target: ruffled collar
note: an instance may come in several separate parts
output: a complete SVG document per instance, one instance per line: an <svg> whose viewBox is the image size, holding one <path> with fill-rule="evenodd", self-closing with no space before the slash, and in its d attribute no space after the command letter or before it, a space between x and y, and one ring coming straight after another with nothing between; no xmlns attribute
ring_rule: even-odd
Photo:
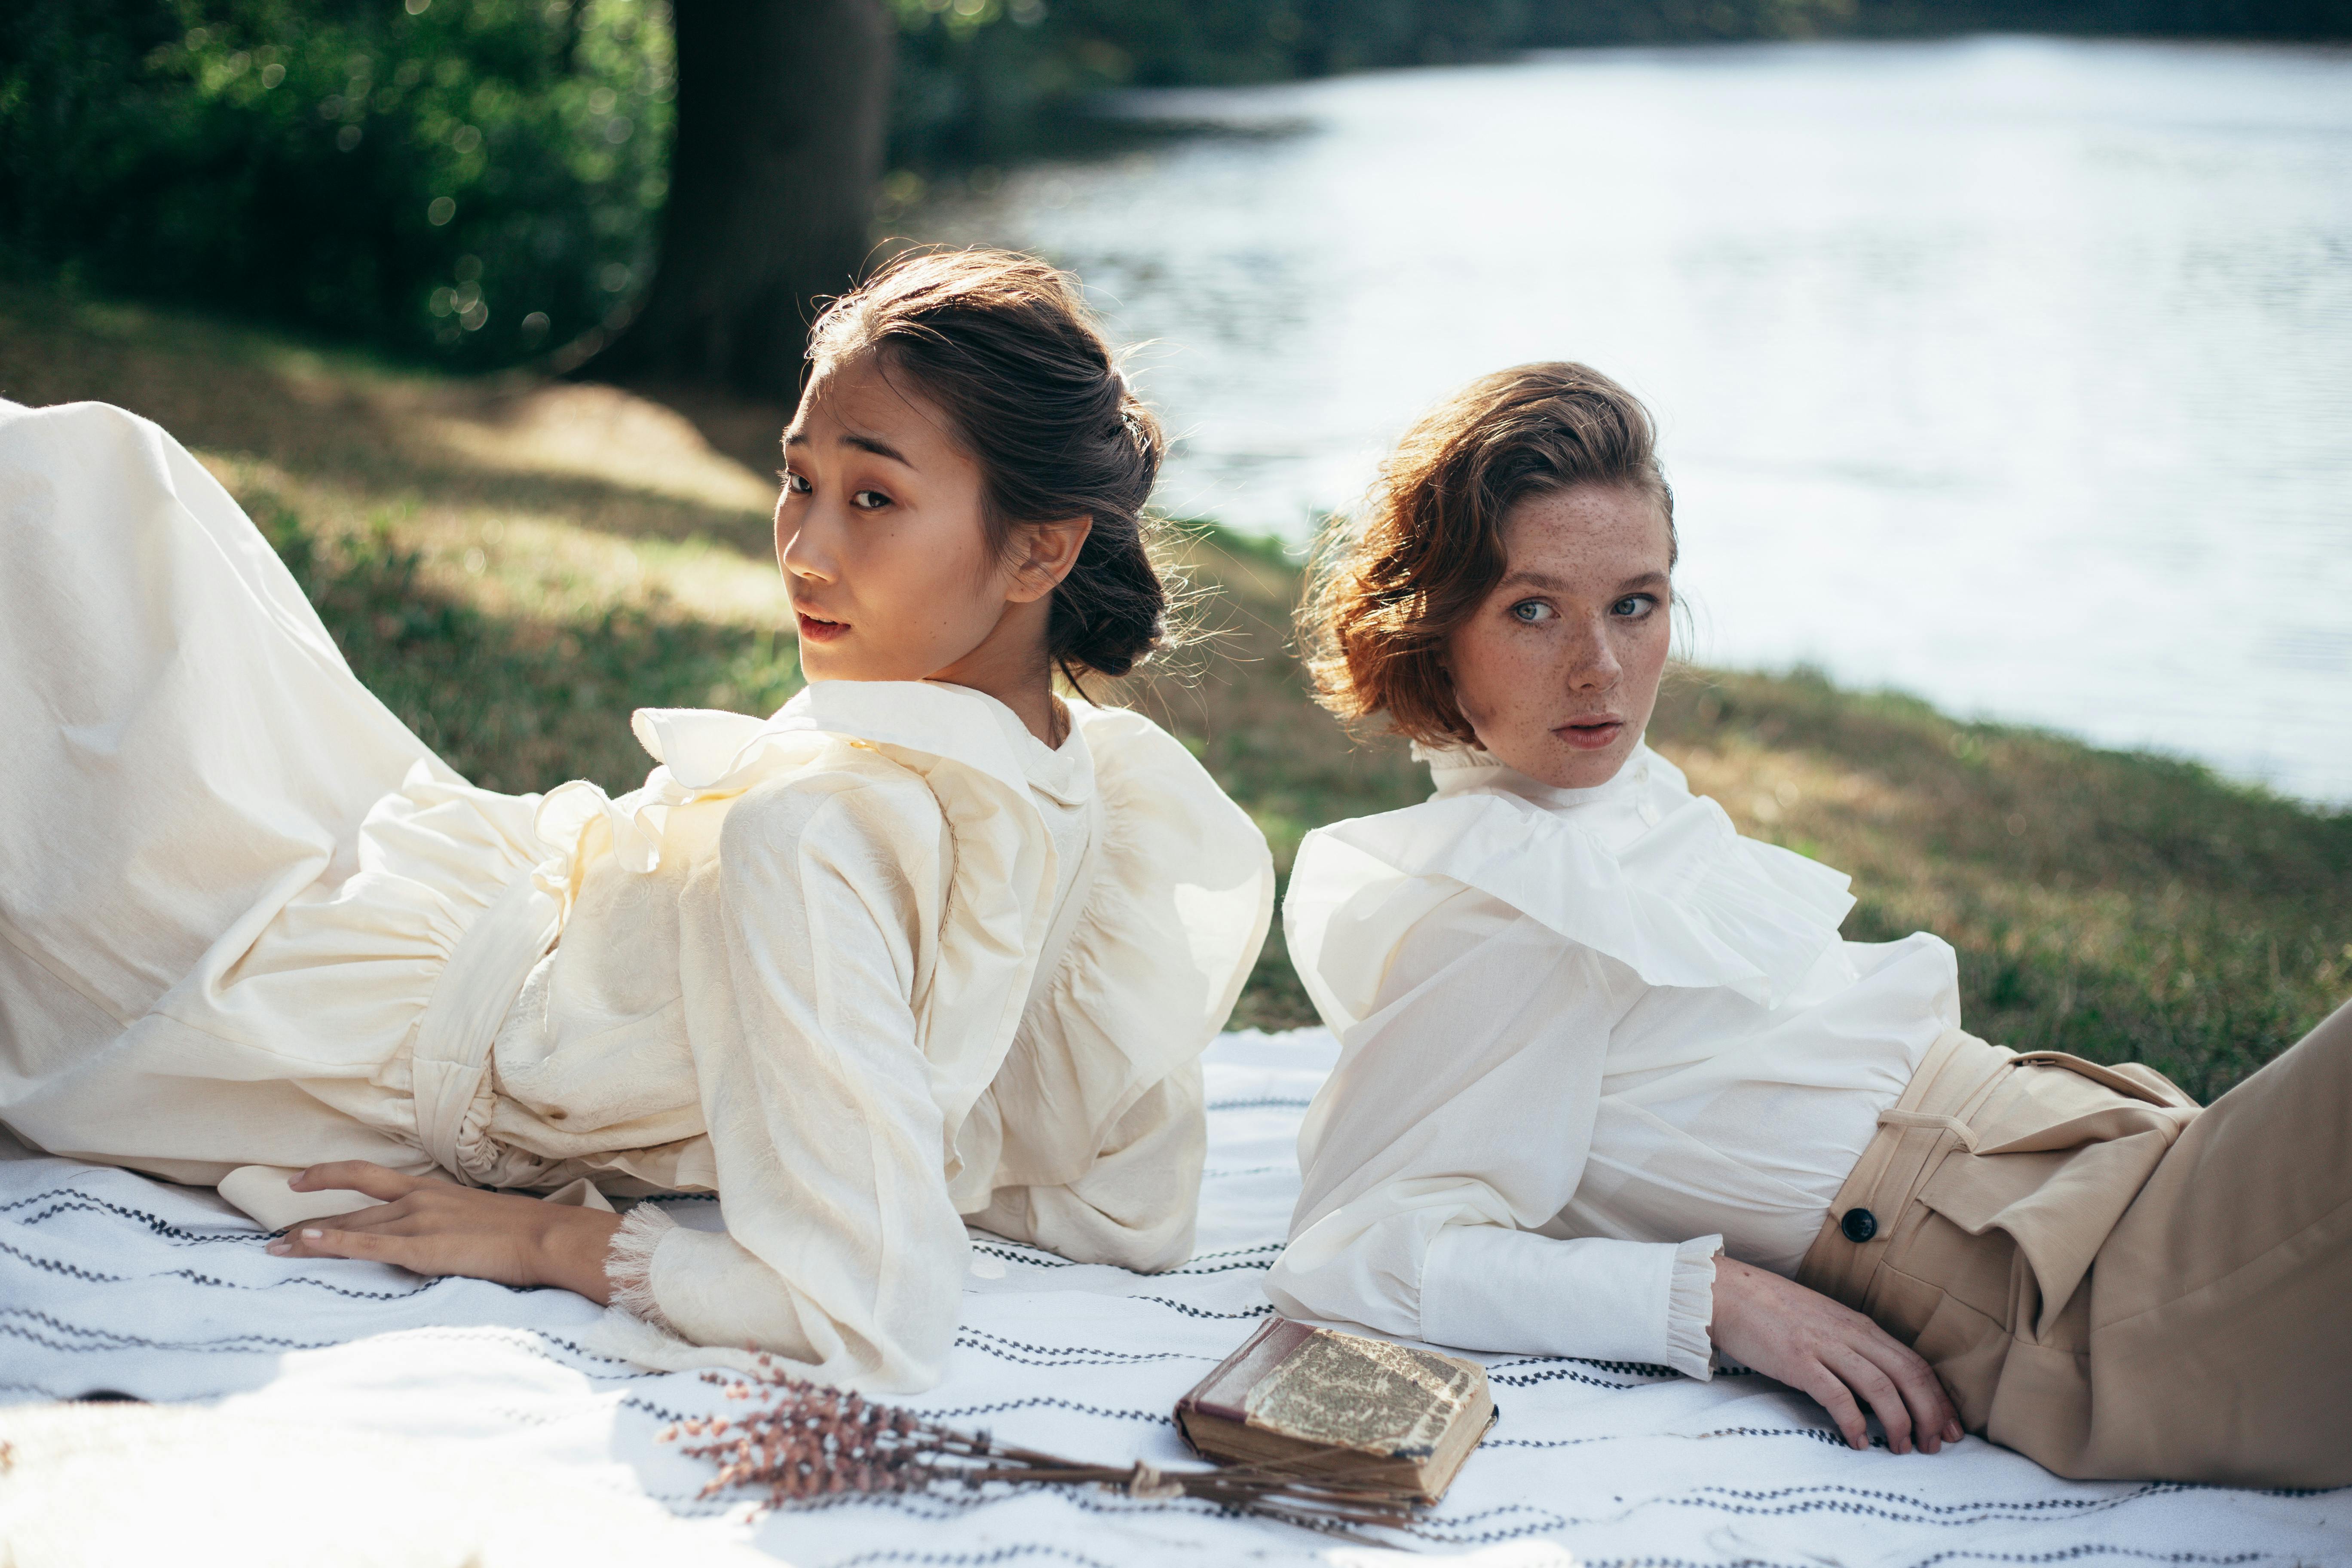
<svg viewBox="0 0 2352 1568"><path fill-rule="evenodd" d="M612 824L616 858L634 871L655 869L668 811L690 802L741 793L772 774L803 763L835 736L898 754L928 771L929 759L955 763L1000 785L1015 800L1028 802L1032 788L1067 806L1085 803L1096 793L1095 766L1084 732L1100 715L1089 704L1069 699L1070 733L1060 749L1044 747L1005 704L979 691L942 682L824 682L810 684L767 719L726 710L640 708L632 717L633 733L657 764L639 789L614 800L588 781L573 781L551 793L541 804L536 827L567 868L583 827L599 816ZM551 881L564 873L551 865L541 873Z"/></svg>
<svg viewBox="0 0 2352 1568"><path fill-rule="evenodd" d="M732 712L688 709L641 709L632 717L633 731L671 782L692 791L716 791L751 765L769 742L807 733L836 735L959 763L1016 790L1035 787L1065 805L1080 804L1093 794L1093 767L1083 732L1082 701L1069 700L1071 730L1060 749L1045 747L1006 704L979 690L942 682L824 682L811 683L766 720Z"/></svg>
<svg viewBox="0 0 2352 1568"><path fill-rule="evenodd" d="M1665 808L1652 788L1660 774L1671 774L1674 786L1682 787L1682 775L1643 743L1638 743L1613 777L1598 785L1575 788L1549 785L1519 771L1475 745L1438 749L1414 743L1412 755L1430 767L1434 792L1432 799L1444 799L1475 791L1501 792L1559 814L1612 805L1632 807L1644 826L1656 826Z"/></svg>
<svg viewBox="0 0 2352 1568"><path fill-rule="evenodd" d="M1420 806L1333 825L1308 836L1298 855L1284 911L1293 955L1312 995L1336 1028L1364 1016L1396 943L1454 889L1474 887L1574 942L1622 963L1650 985L1727 988L1768 1008L1792 993L1831 942L1853 902L1844 875L1785 849L1742 837L1715 801L1690 794L1679 769L1643 746L1608 784L1571 792L1540 784L1482 754L1431 756L1438 794Z"/></svg>

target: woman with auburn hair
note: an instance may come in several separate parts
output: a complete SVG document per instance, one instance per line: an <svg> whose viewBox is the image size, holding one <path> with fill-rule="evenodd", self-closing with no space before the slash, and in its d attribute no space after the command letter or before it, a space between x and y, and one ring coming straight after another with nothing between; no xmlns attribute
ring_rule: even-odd
<svg viewBox="0 0 2352 1568"><path fill-rule="evenodd" d="M1718 1352L1816 1397L1857 1447L1874 1412L1898 1454L1982 1433L2065 1475L2323 1488L2352 1484L2352 1005L2205 1110L2150 1068L1995 1047L1962 1030L1952 949L1926 932L1881 945L1840 941L1848 879L1794 853L1748 839L1643 742L1668 657L1677 536L1648 414L1625 390L1585 366L1548 363L1488 375L1437 406L1402 439L1360 519L1333 534L1302 622L1323 700L1348 720L1381 717L1431 764L1436 793L1424 805L1320 828L1301 846L1285 904L1290 954L1342 1053L1300 1133L1303 1192L1268 1291L1282 1310L1473 1350L1660 1363L1703 1380Z"/></svg>
<svg viewBox="0 0 2352 1568"><path fill-rule="evenodd" d="M1165 1269L1189 1256L1206 1136L1199 1056L1223 1023L1264 939L1273 885L1265 839L1180 743L1139 715L1055 695L1053 674L1123 676L1161 640L1166 602L1144 511L1164 447L1068 279L1028 257L978 251L904 258L824 313L786 448L774 539L811 684L774 716L640 710L634 729L657 766L618 800L584 781L517 798L467 785L356 681L293 580L218 483L160 429L102 405L0 410L0 1121L44 1149L208 1185L284 1236L270 1251L573 1289L705 1345L759 1347L825 1381L915 1391L943 1374L969 1260L968 1222L1087 1261ZM604 1194L720 1194L726 1230L677 1227L653 1204L616 1217Z"/></svg>

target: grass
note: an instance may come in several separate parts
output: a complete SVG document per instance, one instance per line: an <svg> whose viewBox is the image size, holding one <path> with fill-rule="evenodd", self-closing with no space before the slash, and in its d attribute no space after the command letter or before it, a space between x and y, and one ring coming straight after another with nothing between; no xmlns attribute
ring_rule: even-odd
<svg viewBox="0 0 2352 1568"><path fill-rule="evenodd" d="M616 790L635 785L647 766L625 725L634 706L698 704L765 712L799 683L767 538L776 408L646 401L607 389L513 379L440 380L205 321L21 290L0 292L0 395L28 403L100 398L152 416L199 452L292 564L360 675L456 767L486 786L520 792L585 775ZM1651 738L1748 831L1851 872L1860 901L1846 933L1862 941L1932 929L1959 950L1964 1016L1974 1032L2011 1046L2152 1063L2208 1100L2297 1038L2352 990L2352 815L2311 809L2172 759L2105 752L2039 731L1957 721L1906 696L1841 691L1819 678L1683 670L1669 683ZM1287 641L1298 567L1279 548L1195 524L1173 542L1212 635L1160 676L1096 694L1139 705L1181 735L1265 830L1285 872L1302 835L1320 822L1405 805L1427 793L1426 776L1392 741L1352 740L1311 705ZM1276 934L1254 974L1235 1022L1274 1027L1312 1019Z"/></svg>

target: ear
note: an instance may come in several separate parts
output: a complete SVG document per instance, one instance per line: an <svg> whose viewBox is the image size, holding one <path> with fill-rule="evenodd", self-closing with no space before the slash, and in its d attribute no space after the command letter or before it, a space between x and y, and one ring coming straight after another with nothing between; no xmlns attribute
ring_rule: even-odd
<svg viewBox="0 0 2352 1568"><path fill-rule="evenodd" d="M1013 583L1005 596L1010 603L1031 603L1048 596L1067 576L1074 568L1092 529L1092 519L1087 515L1061 521L1024 526L1013 572Z"/></svg>

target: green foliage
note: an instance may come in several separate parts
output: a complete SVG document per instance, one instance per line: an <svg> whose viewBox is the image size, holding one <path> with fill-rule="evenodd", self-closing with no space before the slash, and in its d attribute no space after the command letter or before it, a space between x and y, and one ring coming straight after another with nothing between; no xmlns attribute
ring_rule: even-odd
<svg viewBox="0 0 2352 1568"><path fill-rule="evenodd" d="M509 364L624 321L650 275L667 183L676 69L667 0L8 0L0 5L0 271L220 309L470 369ZM1111 88L1264 82L1367 68L1453 62L1548 46L1937 33L1979 27L2313 37L2352 34L2349 0L887 0L900 24L885 221L923 189L923 174L1078 146L1108 132L1084 113L1089 96ZM779 62L780 91L803 68Z"/></svg>
<svg viewBox="0 0 2352 1568"><path fill-rule="evenodd" d="M0 14L0 257L22 272L58 268L99 289L198 302L470 365L506 363L596 326L624 302L652 260L653 220L665 195L674 76L666 7L655 0L16 0Z"/></svg>

